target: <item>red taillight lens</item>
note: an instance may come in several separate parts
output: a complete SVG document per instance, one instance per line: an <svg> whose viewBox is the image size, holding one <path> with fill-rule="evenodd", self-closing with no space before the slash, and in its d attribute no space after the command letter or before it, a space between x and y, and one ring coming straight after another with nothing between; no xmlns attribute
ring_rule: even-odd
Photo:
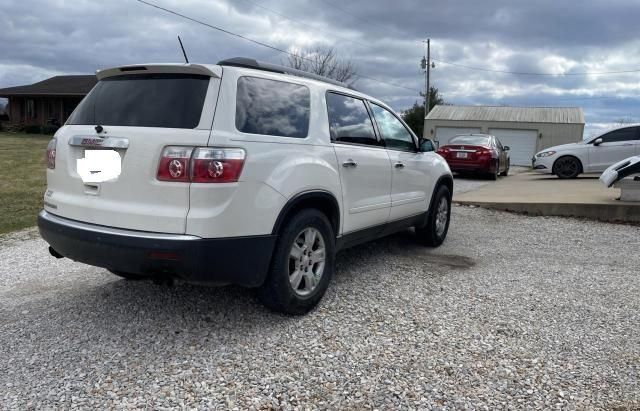
<svg viewBox="0 0 640 411"><path fill-rule="evenodd" d="M53 138L48 144L46 152L47 168L50 169L55 169L56 152L57 140L56 138Z"/></svg>
<svg viewBox="0 0 640 411"><path fill-rule="evenodd" d="M237 182L242 171L246 155L245 150L238 148L222 148L169 146L162 151L156 179L163 181L209 183L220 183Z"/></svg>
<svg viewBox="0 0 640 411"><path fill-rule="evenodd" d="M191 155L193 151L192 147L169 146L164 148L161 156L157 174L157 179L163 181L186 182L190 181L190 172L189 168Z"/></svg>
<svg viewBox="0 0 640 411"><path fill-rule="evenodd" d="M483 157L492 157L494 153L493 150L484 148L476 151L476 155Z"/></svg>
<svg viewBox="0 0 640 411"><path fill-rule="evenodd" d="M244 149L234 148L196 148L192 160L192 182L201 183L222 183L237 182L242 171L246 155Z"/></svg>
<svg viewBox="0 0 640 411"><path fill-rule="evenodd" d="M445 147L441 148L440 147L437 151L438 154L444 157L446 157L449 153L449 149Z"/></svg>

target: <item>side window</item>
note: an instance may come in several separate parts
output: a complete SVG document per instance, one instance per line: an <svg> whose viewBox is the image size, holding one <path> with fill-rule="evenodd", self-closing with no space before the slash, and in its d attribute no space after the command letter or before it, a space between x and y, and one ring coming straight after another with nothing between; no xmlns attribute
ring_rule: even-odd
<svg viewBox="0 0 640 411"><path fill-rule="evenodd" d="M635 140L639 139L638 135L638 131L636 127L630 127L622 129L616 130L602 136L603 142L607 143L608 142L615 142Z"/></svg>
<svg viewBox="0 0 640 411"><path fill-rule="evenodd" d="M395 149L406 151L416 151L415 141L409 131L405 127L391 112L377 105L372 103L371 106L374 116L379 128L381 135L385 142L386 148Z"/></svg>
<svg viewBox="0 0 640 411"><path fill-rule="evenodd" d="M496 138L494 139L496 147L501 151L503 150L503 146L498 138Z"/></svg>
<svg viewBox="0 0 640 411"><path fill-rule="evenodd" d="M372 122L365 105L364 101L344 95L329 92L326 96L328 111L328 116L330 132L332 141L358 144L373 145L379 146L379 142L376 138Z"/></svg>
<svg viewBox="0 0 640 411"><path fill-rule="evenodd" d="M310 112L310 90L305 86L279 81L253 77L242 77L238 78L235 124L238 131L245 133L287 137L304 138L308 136Z"/></svg>

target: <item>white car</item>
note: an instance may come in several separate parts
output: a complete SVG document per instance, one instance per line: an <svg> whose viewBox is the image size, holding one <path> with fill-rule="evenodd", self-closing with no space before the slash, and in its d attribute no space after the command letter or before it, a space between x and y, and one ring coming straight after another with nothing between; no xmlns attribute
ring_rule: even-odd
<svg viewBox="0 0 640 411"><path fill-rule="evenodd" d="M325 293L333 273L335 253L341 249L415 226L417 240L434 247L444 242L449 225L453 179L446 161L435 153L431 140L419 141L397 114L381 101L336 82L299 71L237 57L214 65L186 64L150 64L112 68L96 72L99 80L48 146L47 188L38 221L41 236L50 244L50 254L98 266L129 279L178 277L188 281L256 287L261 301L274 310L295 314L309 311Z"/></svg>
<svg viewBox="0 0 640 411"><path fill-rule="evenodd" d="M548 148L538 153L534 156L532 164L534 171L556 175L563 179L574 178L583 173L601 173L611 165L629 157L640 154L640 125L628 125L610 130L582 142L562 145Z"/></svg>

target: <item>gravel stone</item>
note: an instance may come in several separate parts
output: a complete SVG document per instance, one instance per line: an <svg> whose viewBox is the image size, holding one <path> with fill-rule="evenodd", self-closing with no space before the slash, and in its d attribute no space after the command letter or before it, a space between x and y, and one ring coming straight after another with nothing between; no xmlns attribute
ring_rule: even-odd
<svg viewBox="0 0 640 411"><path fill-rule="evenodd" d="M571 219L525 216L454 205L449 237L439 249L419 247L409 231L339 253L335 279L318 308L303 318L275 315L256 303L252 293L237 287L212 288L178 283L173 287L121 280L102 269L51 257L33 229L0 238L0 408L5 409L183 409L399 409L504 409L508 408L637 409L640 403L640 228Z"/></svg>

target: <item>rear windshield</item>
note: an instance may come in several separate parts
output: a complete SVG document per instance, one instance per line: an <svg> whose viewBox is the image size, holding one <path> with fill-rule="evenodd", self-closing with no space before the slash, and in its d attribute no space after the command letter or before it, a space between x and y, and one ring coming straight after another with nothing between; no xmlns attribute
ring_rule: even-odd
<svg viewBox="0 0 640 411"><path fill-rule="evenodd" d="M463 136L457 136L451 139L448 144L459 144L474 145L478 145L485 146L489 144L489 138L484 136L472 136L467 135Z"/></svg>
<svg viewBox="0 0 640 411"><path fill-rule="evenodd" d="M80 104L66 124L79 125L101 125L172 128L195 128L199 123L209 81L209 76L178 74L138 74L112 77L101 80Z"/></svg>

